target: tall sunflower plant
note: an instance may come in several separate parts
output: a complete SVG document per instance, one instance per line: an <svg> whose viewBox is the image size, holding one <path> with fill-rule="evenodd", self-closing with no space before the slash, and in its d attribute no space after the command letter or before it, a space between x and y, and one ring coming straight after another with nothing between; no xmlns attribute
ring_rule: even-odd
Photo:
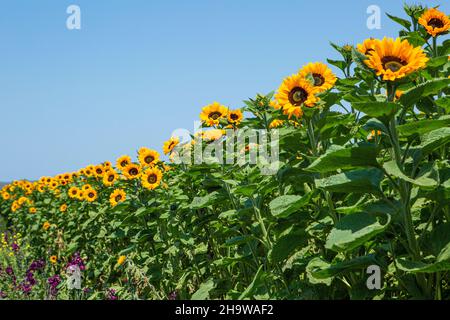
<svg viewBox="0 0 450 320"><path fill-rule="evenodd" d="M177 137L168 137L161 150L169 159L165 162L158 151L143 147L136 151L136 156L122 155L116 161L87 166L79 170L33 181L15 181L0 190L0 211L8 234L20 234L27 243L27 256L47 266L51 272L35 285L17 290L11 274L16 253L9 243L3 245L8 256L1 259L0 277L8 277L8 286L1 286L0 298L35 298L45 293L55 299L408 299L450 299L450 170L448 151L450 141L449 66L448 16L437 8L405 6L406 19L388 15L403 27L398 38L367 39L356 45L332 45L340 57L306 63L285 78L274 92L249 99L240 107L232 107L216 102L205 105L199 115L203 131L192 135L192 141L183 142ZM197 143L204 148L217 144L227 145L226 129L254 129L279 130L279 170L271 175L263 174L264 165L233 162L177 163L176 158L193 151ZM65 289L69 265L80 268L82 288ZM368 286L368 267L380 269L380 286L374 290ZM257 143L247 143L240 151L235 145L232 156L247 155L259 147Z"/></svg>

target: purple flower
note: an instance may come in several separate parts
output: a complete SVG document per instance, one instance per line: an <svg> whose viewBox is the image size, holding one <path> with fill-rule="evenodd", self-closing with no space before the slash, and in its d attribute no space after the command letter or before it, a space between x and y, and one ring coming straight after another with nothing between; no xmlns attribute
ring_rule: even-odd
<svg viewBox="0 0 450 320"><path fill-rule="evenodd" d="M168 299L171 300L176 300L177 296L177 295L176 291L174 291L170 293Z"/></svg>
<svg viewBox="0 0 450 320"><path fill-rule="evenodd" d="M74 265L77 265L81 271L84 271L85 269L85 265L83 260L81 257L79 252L75 252L71 260L66 267L67 268Z"/></svg>
<svg viewBox="0 0 450 320"><path fill-rule="evenodd" d="M11 247L14 252L18 252L20 248L18 244L17 243L13 243L11 246Z"/></svg>
<svg viewBox="0 0 450 320"><path fill-rule="evenodd" d="M7 294L0 290L0 299L3 299L7 297Z"/></svg>
<svg viewBox="0 0 450 320"><path fill-rule="evenodd" d="M43 259L39 259L32 262L28 270L29 271L35 271L43 269L45 266L45 261Z"/></svg>
<svg viewBox="0 0 450 320"><path fill-rule="evenodd" d="M116 290L112 289L108 289L107 291L107 295L106 296L108 300L118 300L118 298L116 294Z"/></svg>
<svg viewBox="0 0 450 320"><path fill-rule="evenodd" d="M28 294L30 293L32 289L32 285L26 284L27 283L22 283L20 286L24 294Z"/></svg>
<svg viewBox="0 0 450 320"><path fill-rule="evenodd" d="M58 288L57 288L60 283L61 283L61 279L59 275L55 275L51 277L47 279L47 281L50 286L50 294L54 297L56 297L58 293Z"/></svg>
<svg viewBox="0 0 450 320"><path fill-rule="evenodd" d="M14 272L11 266L8 266L5 271L6 271L7 274L11 276L15 275L14 274Z"/></svg>

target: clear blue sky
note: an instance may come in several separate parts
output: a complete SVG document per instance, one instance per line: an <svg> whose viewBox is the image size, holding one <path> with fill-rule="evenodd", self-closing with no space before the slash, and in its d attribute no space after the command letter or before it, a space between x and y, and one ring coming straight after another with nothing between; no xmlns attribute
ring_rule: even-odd
<svg viewBox="0 0 450 320"><path fill-rule="evenodd" d="M0 5L0 154L0 181L23 178L31 179L77 169L88 164L114 159L123 154L134 154L139 147L146 146L160 150L162 144L176 128L192 128L202 106L216 100L233 108L241 107L243 100L259 92L266 93L277 88L282 78L297 71L304 63L338 57L328 42L355 44L368 37L396 36L397 26L384 15L385 11L402 17L402 1L385 0L307 1L226 0L221 1L81 0L27 0L1 0ZM381 30L369 30L366 26L366 8L373 3L383 11ZM81 7L81 30L66 30L67 8L71 3ZM428 5L442 4L441 8L449 14L448 1L423 1Z"/></svg>

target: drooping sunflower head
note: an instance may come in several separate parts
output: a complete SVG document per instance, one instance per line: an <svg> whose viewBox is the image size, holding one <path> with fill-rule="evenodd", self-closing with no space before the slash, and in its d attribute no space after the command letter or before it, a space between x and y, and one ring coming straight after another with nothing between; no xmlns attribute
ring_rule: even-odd
<svg viewBox="0 0 450 320"><path fill-rule="evenodd" d="M336 81L336 77L331 70L326 64L319 62L314 63L310 63L303 67L299 72L300 76L304 78L311 77L313 82L313 86L318 92L322 92L331 89L334 85Z"/></svg>
<svg viewBox="0 0 450 320"><path fill-rule="evenodd" d="M377 41L373 38L369 38L365 40L364 40L362 44L357 44L357 50L361 53L367 56L371 54L375 49L375 45Z"/></svg>
<svg viewBox="0 0 450 320"><path fill-rule="evenodd" d="M141 178L142 186L150 190L152 190L156 188L160 183L162 178L162 174L161 170L155 167L146 170L143 174Z"/></svg>
<svg viewBox="0 0 450 320"><path fill-rule="evenodd" d="M213 102L213 103L202 108L202 111L200 115L200 120L201 118L202 122L208 126L213 126L218 125L221 118L225 118L227 115L227 108L217 102Z"/></svg>
<svg viewBox="0 0 450 320"><path fill-rule="evenodd" d="M131 163L127 165L122 171L124 175L127 179L131 180L135 179L139 177L141 173L141 169L139 165L132 163Z"/></svg>
<svg viewBox="0 0 450 320"><path fill-rule="evenodd" d="M93 202L94 201L98 198L98 194L97 194L96 190L92 189L89 189L84 191L84 199L89 202Z"/></svg>
<svg viewBox="0 0 450 320"><path fill-rule="evenodd" d="M105 173L102 180L104 185L107 186L112 186L118 178L118 175L116 171L112 169L111 169Z"/></svg>
<svg viewBox="0 0 450 320"><path fill-rule="evenodd" d="M131 157L127 155L122 155L124 156L119 157L116 162L116 165L118 169L123 170L130 164L131 164Z"/></svg>
<svg viewBox="0 0 450 320"><path fill-rule="evenodd" d="M114 207L118 204L126 200L126 194L124 190L120 189L116 189L111 193L109 201L112 207Z"/></svg>
<svg viewBox="0 0 450 320"><path fill-rule="evenodd" d="M158 162L160 156L158 152L144 147L143 147L138 151L139 156L138 156L140 164L144 167L153 165L157 162Z"/></svg>
<svg viewBox="0 0 450 320"><path fill-rule="evenodd" d="M282 108L283 109L283 113L289 116L289 118L294 115L295 117L299 118L303 115L302 106L313 107L315 103L320 100L316 96L317 91L310 82L300 75L296 74L288 77L283 80L283 82L279 88L275 98Z"/></svg>
<svg viewBox="0 0 450 320"><path fill-rule="evenodd" d="M386 37L382 40L377 40L374 47L374 51L368 56L368 60L364 60L367 66L375 70L377 75L382 77L383 80L388 81L394 81L402 78L426 66L428 59L421 47L414 47L406 40L387 38Z"/></svg>
<svg viewBox="0 0 450 320"><path fill-rule="evenodd" d="M429 8L431 9L426 10L418 20L419 24L420 24L426 29L427 33L434 37L442 34L447 32L450 28L450 20L446 14L434 8Z"/></svg>
<svg viewBox="0 0 450 320"><path fill-rule="evenodd" d="M163 150L164 154L166 154L166 155L171 152L175 147L175 146L179 144L179 138L177 137L171 137L170 139L165 142L164 141Z"/></svg>
<svg viewBox="0 0 450 320"><path fill-rule="evenodd" d="M239 125L243 118L243 115L241 110L239 109L235 109L237 110L230 110L227 115L228 122L235 125Z"/></svg>

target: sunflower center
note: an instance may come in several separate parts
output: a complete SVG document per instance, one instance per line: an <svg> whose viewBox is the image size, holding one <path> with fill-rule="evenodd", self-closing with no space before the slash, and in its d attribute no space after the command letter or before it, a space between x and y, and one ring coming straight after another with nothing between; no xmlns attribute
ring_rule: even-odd
<svg viewBox="0 0 450 320"><path fill-rule="evenodd" d="M108 178L108 181L111 182L114 180L114 175L110 175Z"/></svg>
<svg viewBox="0 0 450 320"><path fill-rule="evenodd" d="M125 161L123 161L120 163L122 167L125 167L128 163L128 162L124 160Z"/></svg>
<svg viewBox="0 0 450 320"><path fill-rule="evenodd" d="M444 25L443 21L437 18L433 18L428 21L428 26L431 26L433 29L438 28L442 28Z"/></svg>
<svg viewBox="0 0 450 320"><path fill-rule="evenodd" d="M132 168L129 170L129 174L133 176L137 175L138 174L138 170L136 168Z"/></svg>
<svg viewBox="0 0 450 320"><path fill-rule="evenodd" d="M97 174L102 174L102 170L100 169L98 169L96 170Z"/></svg>
<svg viewBox="0 0 450 320"><path fill-rule="evenodd" d="M387 57L383 57L381 61L385 70L389 69L390 70L393 72L396 72L402 68L402 67L407 64L404 61L397 57L391 56L385 56Z"/></svg>
<svg viewBox="0 0 450 320"><path fill-rule="evenodd" d="M237 120L239 118L237 114L232 113L230 116L231 119L233 120Z"/></svg>
<svg viewBox="0 0 450 320"><path fill-rule="evenodd" d="M307 99L308 95L308 93L303 88L299 87L295 87L290 91L288 99L289 99L289 101L292 105L299 106Z"/></svg>
<svg viewBox="0 0 450 320"><path fill-rule="evenodd" d="M147 163L152 163L154 161L154 157L149 155L150 156L145 157L144 161Z"/></svg>
<svg viewBox="0 0 450 320"><path fill-rule="evenodd" d="M325 79L324 78L321 74L315 73L312 74L314 81L314 86L320 86L324 84L325 83Z"/></svg>
<svg viewBox="0 0 450 320"><path fill-rule="evenodd" d="M152 174L147 177L147 181L151 184L154 184L157 180L157 176L154 174Z"/></svg>
<svg viewBox="0 0 450 320"><path fill-rule="evenodd" d="M122 199L122 196L121 195L117 195L115 198L115 201L118 202Z"/></svg>
<svg viewBox="0 0 450 320"><path fill-rule="evenodd" d="M94 197L94 193L89 193L88 196L89 198L93 198Z"/></svg>
<svg viewBox="0 0 450 320"><path fill-rule="evenodd" d="M221 113L216 111L217 112L213 112L209 114L209 118L215 120L221 117L222 115Z"/></svg>

